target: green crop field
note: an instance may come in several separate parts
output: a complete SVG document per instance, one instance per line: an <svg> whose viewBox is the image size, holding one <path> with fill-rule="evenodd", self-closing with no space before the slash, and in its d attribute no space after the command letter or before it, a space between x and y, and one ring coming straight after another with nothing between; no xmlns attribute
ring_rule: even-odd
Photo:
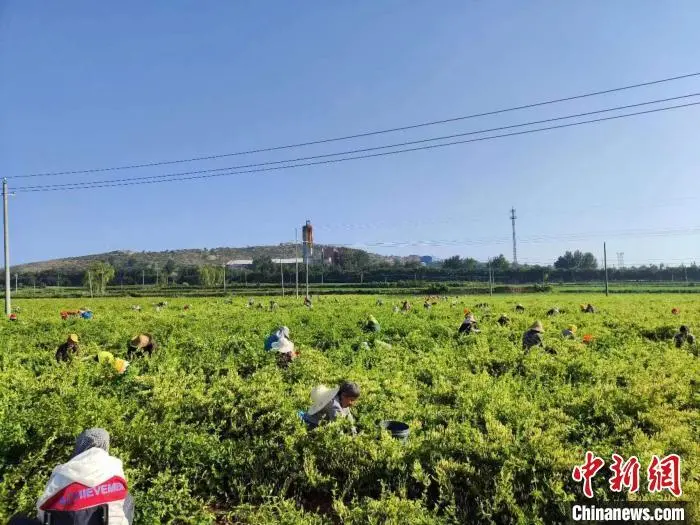
<svg viewBox="0 0 700 525"><path fill-rule="evenodd" d="M136 506L136 523L364 524L553 523L565 520L567 502L582 498L582 483L572 480L572 470L590 449L607 462L592 482L596 500L674 500L668 492L652 494L647 490L646 469L652 456L681 455L682 499L697 507L700 497L700 364L691 347L675 348L671 339L681 323L700 331L700 302L691 295L649 294L611 296L566 294L448 299L425 311L421 298L414 298L414 310L407 314L391 312L400 299L385 297L381 307L369 296L320 296L309 311L297 299L279 299L279 310L245 308L246 298L169 299L169 307L159 312L150 305L157 299L40 299L15 301L21 308L18 322L0 322L0 522L16 512L31 512L53 468L68 459L75 435L89 426L103 426L112 434L112 453L122 459ZM310 388L320 383L332 385L345 378L358 382L363 394L354 409L359 435L349 435L347 422L332 423L308 433L296 413L308 407ZM141 330L153 334L161 346L151 359L135 359L125 376L115 376L108 366L80 358L68 364L55 363L54 350L72 331L80 336L82 358L105 348L124 358L127 340ZM612 493L607 486L612 453L638 457L643 468L638 494ZM266 334L284 323L302 355L285 371L262 348ZM554 351L520 349L523 331L537 318L545 323L544 343ZM410 424L410 437L405 444L378 430L377 420L401 420ZM466 306L475 311L482 333L456 336ZM95 311L93 320L60 320L59 311L86 306ZM360 324L371 313L381 322L381 333L367 338ZM578 325L577 341L563 340L560 331L570 324ZM495 322L500 313L509 313L512 325L504 329ZM600 312L581 314L578 304L592 302ZM544 313L554 305L565 312L551 319ZM525 304L525 313L513 312L516 301ZM588 333L595 338L588 346L579 341ZM141 313L129 310L137 300L144 309Z"/></svg>

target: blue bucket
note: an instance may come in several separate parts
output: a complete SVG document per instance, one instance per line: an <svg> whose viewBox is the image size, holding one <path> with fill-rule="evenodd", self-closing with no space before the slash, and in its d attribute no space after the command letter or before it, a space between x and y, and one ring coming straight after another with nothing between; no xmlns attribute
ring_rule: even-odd
<svg viewBox="0 0 700 525"><path fill-rule="evenodd" d="M388 420L380 421L379 425L382 429L387 431L391 433L392 437L399 440L403 442L407 441L410 432L408 424L398 421Z"/></svg>

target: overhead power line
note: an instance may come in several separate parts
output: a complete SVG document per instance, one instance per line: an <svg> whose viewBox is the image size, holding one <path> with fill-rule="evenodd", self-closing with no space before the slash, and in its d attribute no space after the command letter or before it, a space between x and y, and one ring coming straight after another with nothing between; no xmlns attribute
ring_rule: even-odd
<svg viewBox="0 0 700 525"><path fill-rule="evenodd" d="M576 100L676 81L699 76L700 72L687 74L597 91L500 109L403 126L330 138L325 138L304 142L219 154L199 156L182 159L157 161L137 164L76 170L58 171L17 175L8 178L22 178L73 175L144 168L216 159L311 146L372 136L444 124L527 109Z"/></svg>
<svg viewBox="0 0 700 525"><path fill-rule="evenodd" d="M553 241L575 241L591 239L635 237L653 237L662 236L695 235L700 234L700 227L685 228L645 229L627 230L619 230L596 232L584 232L569 234L536 235L520 239L519 244L538 244ZM415 240L380 242L355 243L345 246L359 246L379 248L419 247L439 247L484 246L506 244L510 241L510 236L502 236L498 237L488 237L475 239L445 240L432 239L428 240Z"/></svg>
<svg viewBox="0 0 700 525"><path fill-rule="evenodd" d="M534 129L449 142L383 152L333 159L322 160L311 162L220 173L209 173L202 175L154 179L154 177L148 177L128 179L124 182L107 181L74 183L62 185L44 185L14 189L18 193L54 191L69 191L79 189L86 189L127 186L202 179L280 170L345 162L355 160L388 156L417 151L436 149L450 146L491 140L583 125L608 121L700 105L700 101L685 104L665 107L630 113Z"/></svg>
<svg viewBox="0 0 700 525"><path fill-rule="evenodd" d="M678 96L592 111L504 126L423 139L379 146L369 147L324 154L274 161L182 172L169 173L158 175L134 177L119 179L107 179L72 183L35 185L23 186L16 188L18 191L39 188L65 188L77 185L84 186L98 184L127 182L135 180L143 181L163 179L202 174L286 164L355 154L427 143L456 138L530 126L628 109L695 97L700 96L700 92Z"/></svg>

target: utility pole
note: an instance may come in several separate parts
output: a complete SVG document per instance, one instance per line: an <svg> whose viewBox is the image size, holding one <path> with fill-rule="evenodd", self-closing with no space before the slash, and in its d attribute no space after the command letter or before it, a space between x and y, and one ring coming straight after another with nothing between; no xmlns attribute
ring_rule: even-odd
<svg viewBox="0 0 700 525"><path fill-rule="evenodd" d="M93 298L93 294L92 277L92 271L88 269L87 273L88 273L89 286L90 292L90 297Z"/></svg>
<svg viewBox="0 0 700 525"><path fill-rule="evenodd" d="M510 217L512 222L512 231L513 253L513 264L514 266L518 264L517 259L517 253L516 232L515 227L516 215L516 211L514 207L511 208L511 213Z"/></svg>
<svg viewBox="0 0 700 525"><path fill-rule="evenodd" d="M604 241L604 259L605 279L605 293L607 297L609 293L608 281L607 260L606 244Z"/></svg>
<svg viewBox="0 0 700 525"><path fill-rule="evenodd" d="M142 287L145 287L145 269L142 269Z"/></svg>
<svg viewBox="0 0 700 525"><path fill-rule="evenodd" d="M280 268L281 282L282 294L283 298L285 295L284 284L284 280L283 267L282 260L280 257Z"/></svg>
<svg viewBox="0 0 700 525"><path fill-rule="evenodd" d="M494 295L493 294L493 271L490 262L489 263L489 268L488 266L489 272L489 284L490 296Z"/></svg>
<svg viewBox="0 0 700 525"><path fill-rule="evenodd" d="M226 292L226 269L227 267L225 263L223 265L223 282L224 296Z"/></svg>
<svg viewBox="0 0 700 525"><path fill-rule="evenodd" d="M299 273L298 250L298 230L299 229L295 228L295 259L296 259L295 263L296 275L295 280L296 298L300 297L299 296Z"/></svg>
<svg viewBox="0 0 700 525"><path fill-rule="evenodd" d="M8 200L8 190L7 179L3 179L2 193L3 199L4 233L4 255L5 277L5 311L8 316L11 314L11 299L10 266L9 247Z"/></svg>
<svg viewBox="0 0 700 525"><path fill-rule="evenodd" d="M15 277L15 294L17 294L18 290L18 275L16 272Z"/></svg>

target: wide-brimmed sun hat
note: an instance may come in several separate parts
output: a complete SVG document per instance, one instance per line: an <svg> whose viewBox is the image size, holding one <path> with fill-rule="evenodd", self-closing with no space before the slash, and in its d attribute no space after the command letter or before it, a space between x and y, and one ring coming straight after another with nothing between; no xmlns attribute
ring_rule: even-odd
<svg viewBox="0 0 700 525"><path fill-rule="evenodd" d="M79 338L77 334L76 334L73 333L68 336L68 341L70 341L74 343L78 343L79 342Z"/></svg>
<svg viewBox="0 0 700 525"><path fill-rule="evenodd" d="M537 332L544 332L544 329L542 324L541 321L537 320L529 329Z"/></svg>
<svg viewBox="0 0 700 525"><path fill-rule="evenodd" d="M144 334L140 334L131 339L129 346L136 349L141 349L145 347L149 344L150 338Z"/></svg>
<svg viewBox="0 0 700 525"><path fill-rule="evenodd" d="M310 415L316 414L335 398L339 391L339 387L330 388L320 384L312 389L311 394L312 405L307 412Z"/></svg>

